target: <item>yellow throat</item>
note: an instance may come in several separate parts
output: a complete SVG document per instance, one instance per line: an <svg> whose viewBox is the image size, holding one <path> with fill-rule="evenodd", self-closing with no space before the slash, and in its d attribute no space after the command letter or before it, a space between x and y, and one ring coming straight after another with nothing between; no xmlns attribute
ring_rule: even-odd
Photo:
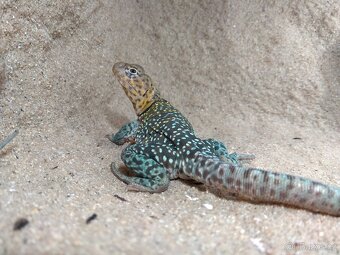
<svg viewBox="0 0 340 255"><path fill-rule="evenodd" d="M134 108L137 115L141 115L153 102L159 98L158 92L153 85L150 77L146 74L141 66L134 64L130 64L119 62L113 65L112 71L114 75L118 80L133 105Z"/></svg>

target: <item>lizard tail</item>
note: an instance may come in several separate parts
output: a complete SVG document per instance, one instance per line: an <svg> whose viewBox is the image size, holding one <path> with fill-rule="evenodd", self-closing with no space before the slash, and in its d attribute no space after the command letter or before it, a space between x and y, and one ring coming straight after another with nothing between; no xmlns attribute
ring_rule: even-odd
<svg viewBox="0 0 340 255"><path fill-rule="evenodd" d="M254 200L258 202L277 203L293 206L312 211L336 216L340 216L340 188L330 186L305 178L282 173L275 172L254 168L247 168L223 162L214 158L205 157L200 155L196 156L184 169L184 173L194 179L207 185L220 188L228 192L236 194L247 199Z"/></svg>

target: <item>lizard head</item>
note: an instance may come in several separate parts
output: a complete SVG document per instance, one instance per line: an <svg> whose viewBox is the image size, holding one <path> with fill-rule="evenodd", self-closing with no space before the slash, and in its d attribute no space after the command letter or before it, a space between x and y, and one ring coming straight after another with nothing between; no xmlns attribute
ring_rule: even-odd
<svg viewBox="0 0 340 255"><path fill-rule="evenodd" d="M134 64L130 64L119 62L113 65L112 70L115 77L116 77L123 88L126 94L132 103L136 113L138 115L142 114L158 97L158 93L154 86L153 86L151 78L146 74L141 66Z"/></svg>

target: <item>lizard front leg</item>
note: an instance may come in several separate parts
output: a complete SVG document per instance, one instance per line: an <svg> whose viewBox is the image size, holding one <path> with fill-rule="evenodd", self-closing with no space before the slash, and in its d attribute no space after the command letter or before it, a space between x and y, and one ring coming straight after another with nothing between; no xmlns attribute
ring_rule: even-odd
<svg viewBox="0 0 340 255"><path fill-rule="evenodd" d="M106 136L109 140L117 145L122 145L127 142L131 142L134 141L136 132L138 128L139 124L138 120L134 120L134 121L128 123L123 126L116 134L108 135Z"/></svg>
<svg viewBox="0 0 340 255"><path fill-rule="evenodd" d="M157 193L165 191L168 187L170 181L169 174L162 164L161 164L153 158L148 155L147 151L151 151L154 149L147 148L148 144L143 145L137 144L132 144L125 148L122 153L121 157L126 166L131 170L134 176L130 177L125 175L121 173L114 163L112 163L111 168L114 175L119 179L128 185L128 189L134 191L142 191L146 192Z"/></svg>

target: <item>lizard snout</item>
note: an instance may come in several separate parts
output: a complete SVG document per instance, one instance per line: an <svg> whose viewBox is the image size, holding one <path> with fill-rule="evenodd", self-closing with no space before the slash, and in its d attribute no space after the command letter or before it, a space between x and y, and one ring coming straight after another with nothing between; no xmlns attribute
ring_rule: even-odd
<svg viewBox="0 0 340 255"><path fill-rule="evenodd" d="M125 63L123 62L118 62L114 64L112 68L112 70L114 75L118 75L121 71L125 69Z"/></svg>

